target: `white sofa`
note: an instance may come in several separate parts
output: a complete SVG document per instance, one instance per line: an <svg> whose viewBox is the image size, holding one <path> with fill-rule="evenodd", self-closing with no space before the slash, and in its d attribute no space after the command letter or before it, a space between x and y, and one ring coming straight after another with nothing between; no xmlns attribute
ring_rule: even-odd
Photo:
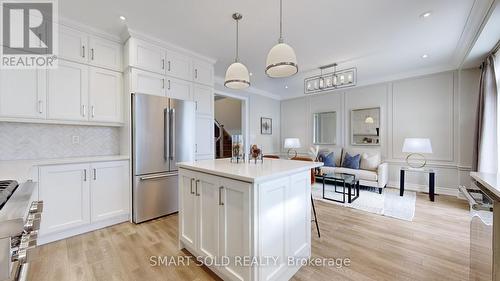
<svg viewBox="0 0 500 281"><path fill-rule="evenodd" d="M352 174L356 175L360 181L360 185L370 187L378 188L380 195L383 189L387 186L388 180L388 163L382 163L380 151L366 148L335 148L333 149L323 150L320 152L326 155L327 154L334 151L335 161L335 167L321 166L321 173L333 173L331 172ZM349 155L353 156L360 154L361 156L360 169L343 168L341 164L344 158L345 153L349 153Z"/></svg>

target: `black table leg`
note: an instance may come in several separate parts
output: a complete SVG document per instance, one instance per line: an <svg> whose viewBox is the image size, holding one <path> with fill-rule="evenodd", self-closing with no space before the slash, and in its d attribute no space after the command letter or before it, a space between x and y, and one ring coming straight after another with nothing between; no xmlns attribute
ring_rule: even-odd
<svg viewBox="0 0 500 281"><path fill-rule="evenodd" d="M435 174L436 173L433 172L429 173L429 195L430 201L434 202L435 192Z"/></svg>
<svg viewBox="0 0 500 281"><path fill-rule="evenodd" d="M348 203L352 203L352 197L351 192L352 188L352 184L348 184Z"/></svg>
<svg viewBox="0 0 500 281"><path fill-rule="evenodd" d="M312 195L311 196L311 200L314 217L314 219L316 226L319 239L321 237L320 235L320 231L318 222L315 208L314 201Z"/></svg>
<svg viewBox="0 0 500 281"><path fill-rule="evenodd" d="M403 196L404 192L404 188L405 176L405 172L402 168L400 171L400 196Z"/></svg>

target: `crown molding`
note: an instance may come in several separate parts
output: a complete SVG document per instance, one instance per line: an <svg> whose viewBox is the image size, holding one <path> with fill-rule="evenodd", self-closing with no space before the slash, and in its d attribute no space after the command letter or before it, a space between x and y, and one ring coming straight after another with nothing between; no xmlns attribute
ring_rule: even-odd
<svg viewBox="0 0 500 281"><path fill-rule="evenodd" d="M89 26L73 20L63 17L59 17L59 24L70 28L101 37L120 43L124 43L125 42L120 35L113 34L105 32L99 29L95 28Z"/></svg>
<svg viewBox="0 0 500 281"><path fill-rule="evenodd" d="M265 97L270 98L276 100L282 100L282 97L278 95L270 93L270 92L256 88L252 86L249 87L243 90L240 91L243 92L251 94L256 94ZM221 87L225 87L224 84L224 80L223 78L219 76L215 76L215 84L221 86Z"/></svg>

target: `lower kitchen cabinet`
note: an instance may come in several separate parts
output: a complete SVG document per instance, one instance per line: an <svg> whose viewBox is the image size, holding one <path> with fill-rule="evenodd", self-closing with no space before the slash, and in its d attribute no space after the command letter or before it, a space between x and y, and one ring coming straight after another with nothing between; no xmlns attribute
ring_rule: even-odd
<svg viewBox="0 0 500 281"><path fill-rule="evenodd" d="M128 220L129 214L129 168L127 160L117 161L39 166L39 200L44 200L44 208L40 232L40 242L46 243L100 228L120 222Z"/></svg>

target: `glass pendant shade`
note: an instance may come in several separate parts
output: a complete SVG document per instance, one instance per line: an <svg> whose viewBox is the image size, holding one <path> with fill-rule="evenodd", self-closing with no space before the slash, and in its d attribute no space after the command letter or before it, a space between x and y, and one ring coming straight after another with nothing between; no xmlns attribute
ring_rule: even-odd
<svg viewBox="0 0 500 281"><path fill-rule="evenodd" d="M235 89L242 89L246 88L250 86L250 79L249 72L246 66L239 62L233 62L228 68L225 75L225 79L224 86L228 88Z"/></svg>
<svg viewBox="0 0 500 281"><path fill-rule="evenodd" d="M269 52L267 57L266 66L266 73L269 77L276 78L280 78L292 76L298 72L298 66L297 62L296 55L292 47L284 43L277 43Z"/></svg>

